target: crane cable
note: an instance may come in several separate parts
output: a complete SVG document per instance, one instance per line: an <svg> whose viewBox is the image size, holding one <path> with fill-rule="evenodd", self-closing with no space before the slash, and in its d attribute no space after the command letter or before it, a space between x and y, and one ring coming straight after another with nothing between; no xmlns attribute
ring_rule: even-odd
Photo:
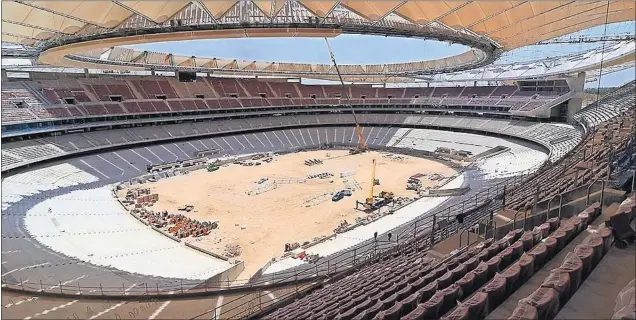
<svg viewBox="0 0 636 320"><path fill-rule="evenodd" d="M343 94L346 99L346 102L350 109L352 113L356 126L359 127L359 123L358 123L354 108L353 107L350 101L350 98L348 93L338 66L336 62L335 57L332 50L331 49L327 38L325 37L326 44L332 61L341 84L343 90Z"/></svg>

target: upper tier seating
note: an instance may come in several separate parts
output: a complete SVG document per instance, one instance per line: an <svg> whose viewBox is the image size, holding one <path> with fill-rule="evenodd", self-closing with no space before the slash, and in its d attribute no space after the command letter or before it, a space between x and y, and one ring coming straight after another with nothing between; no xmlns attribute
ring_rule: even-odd
<svg viewBox="0 0 636 320"><path fill-rule="evenodd" d="M359 98L370 99L375 99L377 96L377 90L376 88L366 87L349 87L350 92L349 95L350 98L356 98L361 99Z"/></svg>
<svg viewBox="0 0 636 320"><path fill-rule="evenodd" d="M458 97L459 95L464 89L463 87L436 87L432 94L432 97L440 97L444 96L451 97Z"/></svg>
<svg viewBox="0 0 636 320"><path fill-rule="evenodd" d="M133 99L139 99L135 95L132 90L128 85L126 81L122 80L115 80L93 79L81 79L80 81L98 100L105 101L111 101L111 96L121 96L124 100Z"/></svg>
<svg viewBox="0 0 636 320"><path fill-rule="evenodd" d="M58 107L36 108L30 108L29 110L39 118L42 119L54 119L69 118L76 117L85 115L75 106L69 105L70 106Z"/></svg>
<svg viewBox="0 0 636 320"><path fill-rule="evenodd" d="M265 82L254 79L241 79L240 83L237 81L245 90L249 96L254 97L273 97L277 96Z"/></svg>
<svg viewBox="0 0 636 320"><path fill-rule="evenodd" d="M461 96L464 97L471 97L474 95L477 97L488 97L494 92L493 87L466 87L464 91L462 92Z"/></svg>
<svg viewBox="0 0 636 320"><path fill-rule="evenodd" d="M221 97L229 97L233 96L242 97L247 97L249 96L238 82L237 80L230 78L206 78L206 81L208 81L220 98Z"/></svg>
<svg viewBox="0 0 636 320"><path fill-rule="evenodd" d="M134 80L129 80L144 99L156 99L160 96L165 96L168 98L180 98L167 80L163 79L132 79Z"/></svg>
<svg viewBox="0 0 636 320"><path fill-rule="evenodd" d="M497 98L497 97L501 97L502 95L506 95L507 97L512 95L519 90L517 86L499 86L491 93L490 97Z"/></svg>
<svg viewBox="0 0 636 320"><path fill-rule="evenodd" d="M27 119L34 120L43 119L68 118L69 113L73 116L90 116L126 113L147 113L228 108L280 106L329 105L342 104L343 88L337 85L304 85L299 83L279 82L266 82L261 79L215 78L200 78L195 82L180 82L172 77L130 77L122 80L109 78L102 79L65 77L55 80L41 80L22 82L9 82L4 85L2 96L2 103L5 108L16 107L12 101L20 99L27 103L27 107L41 107L40 100L46 104L61 105L66 109L71 104L79 105L68 112L60 110L48 111L34 111L35 118L28 112L18 111L13 114L5 112L7 116L4 120L8 123L19 122ZM473 105L497 107L502 110L531 110L547 102L557 96L539 96L536 100L526 96L514 96L503 99L499 96L485 98L487 91L513 93L517 87L433 87L375 88L360 86L347 86L345 91L350 95L350 103L364 105L399 104L421 104L435 106L466 106ZM106 105L106 112L97 104L91 107L90 102L110 102L118 96L122 98L121 107ZM247 100L243 103L227 98L233 97L242 98L258 98L255 100ZM142 101L141 100L168 99L168 103ZM203 102L194 102L188 99L195 98L206 100ZM293 98L304 98L293 100L275 100L288 97ZM477 98L472 98L473 94L478 94ZM221 98L216 102L211 99ZM259 99L272 99L266 101Z"/></svg>
<svg viewBox="0 0 636 320"><path fill-rule="evenodd" d="M202 78L197 78L196 82L181 82L173 78L169 81L176 90L180 97L185 98L197 98L197 95L203 95L203 98L213 98L219 96L214 91L207 81Z"/></svg>
<svg viewBox="0 0 636 320"><path fill-rule="evenodd" d="M284 82L278 82L272 81L267 83L277 97L289 97L296 98L294 97L300 97L296 83Z"/></svg>
<svg viewBox="0 0 636 320"><path fill-rule="evenodd" d="M30 106L34 107L39 106L43 103L37 98L25 87L19 82L11 83L13 82L6 82L2 84L1 96L2 102L2 108L16 108L21 103L26 103L21 107L26 107Z"/></svg>
<svg viewBox="0 0 636 320"><path fill-rule="evenodd" d="M57 80L38 80L31 83L42 92L39 92L52 104L59 104L66 103L65 98L72 98L79 102L90 102L91 98L87 95L85 89L81 87L77 80L72 78L65 78Z"/></svg>
<svg viewBox="0 0 636 320"><path fill-rule="evenodd" d="M1 108L1 113L2 121L7 123L14 122L18 123L20 122L36 120L38 119L37 115L32 112L26 108L5 108Z"/></svg>
<svg viewBox="0 0 636 320"><path fill-rule="evenodd" d="M406 98L414 98L418 97L423 98L428 97L433 93L436 88L405 88L403 97Z"/></svg>

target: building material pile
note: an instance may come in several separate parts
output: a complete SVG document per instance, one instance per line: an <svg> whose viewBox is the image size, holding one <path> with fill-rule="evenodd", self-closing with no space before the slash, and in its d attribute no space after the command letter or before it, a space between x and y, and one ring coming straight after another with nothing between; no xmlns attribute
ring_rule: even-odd
<svg viewBox="0 0 636 320"><path fill-rule="evenodd" d="M180 214L171 214L166 211L157 212L144 208L135 208L130 212L147 221L149 225L162 229L166 227L168 232L178 238L183 238L191 236L196 237L204 236L209 234L211 230L218 228L218 222L214 221L205 221L201 222L195 219L192 219Z"/></svg>
<svg viewBox="0 0 636 320"><path fill-rule="evenodd" d="M285 248L284 252L289 252L294 250L298 248L300 248L300 244L297 242L293 242L295 243L287 243L285 244Z"/></svg>
<svg viewBox="0 0 636 320"><path fill-rule="evenodd" d="M242 252L240 245L236 244L227 244L225 247L224 256L229 257L227 258L232 258L240 256Z"/></svg>
<svg viewBox="0 0 636 320"><path fill-rule="evenodd" d="M308 166L319 165L323 163L323 161L319 159L309 159L304 161L304 164Z"/></svg>
<svg viewBox="0 0 636 320"><path fill-rule="evenodd" d="M334 229L334 233L341 233L345 231L346 231L349 226L349 223L345 220L344 220Z"/></svg>
<svg viewBox="0 0 636 320"><path fill-rule="evenodd" d="M334 174L327 172L323 172L321 173L311 174L306 177L309 179L317 179L315 178L323 179L327 179L334 176L332 175Z"/></svg>
<svg viewBox="0 0 636 320"><path fill-rule="evenodd" d="M157 202L159 198L159 194L151 194L149 188L135 188L137 189L128 190L126 194L124 202L127 203L141 205L146 204L151 205Z"/></svg>
<svg viewBox="0 0 636 320"><path fill-rule="evenodd" d="M168 221L170 225L174 225L167 230L176 237L181 238L190 237L188 236L197 237L204 236L209 234L212 229L216 229L218 226L218 222L213 222L207 221L201 222L195 219L192 219L180 214L169 214L168 217Z"/></svg>

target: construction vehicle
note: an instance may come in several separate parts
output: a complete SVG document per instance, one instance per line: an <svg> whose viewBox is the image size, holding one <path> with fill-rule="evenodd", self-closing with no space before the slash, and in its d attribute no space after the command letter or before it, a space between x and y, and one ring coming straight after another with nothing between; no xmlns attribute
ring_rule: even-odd
<svg viewBox="0 0 636 320"><path fill-rule="evenodd" d="M193 210L194 208L194 206L192 205L185 205L177 209L180 211L184 211L189 212Z"/></svg>
<svg viewBox="0 0 636 320"><path fill-rule="evenodd" d="M385 199L385 200L389 201L393 201L394 197L394 193L393 192L381 191L379 194L379 198Z"/></svg>
<svg viewBox="0 0 636 320"><path fill-rule="evenodd" d="M341 84L343 91L342 97L345 98L347 104L351 110L352 115L356 126L356 132L358 136L359 140L358 146L349 150L349 154L352 155L359 154L367 151L367 147L366 140L363 135L362 130L357 120L357 118L349 97L348 90L345 85L338 66L336 62L335 57L330 47L328 39L324 38L326 42L330 57L333 63Z"/></svg>
<svg viewBox="0 0 636 320"><path fill-rule="evenodd" d="M357 147L355 148L351 148L349 151L349 155L353 155L365 152L367 150L367 146L366 141L362 133L362 131L357 121L357 119L354 113L354 120L356 123L356 131L359 138L359 143Z"/></svg>
<svg viewBox="0 0 636 320"><path fill-rule="evenodd" d="M376 159L372 159L372 163L371 184L368 195L364 202L356 201L356 210L360 204L366 211L371 211L383 206L393 201L395 195L391 192L383 191L380 192L378 197L374 197L374 186L379 184L375 176L376 163Z"/></svg>

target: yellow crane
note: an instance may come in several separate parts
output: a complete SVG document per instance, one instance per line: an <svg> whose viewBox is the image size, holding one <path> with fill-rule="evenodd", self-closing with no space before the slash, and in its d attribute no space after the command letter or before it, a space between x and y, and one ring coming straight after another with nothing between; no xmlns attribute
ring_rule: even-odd
<svg viewBox="0 0 636 320"><path fill-rule="evenodd" d="M374 202L374 198L373 194L375 183L375 174L376 164L376 160L375 157L372 161L371 183L368 196L365 200L365 204L369 206L373 206Z"/></svg>
<svg viewBox="0 0 636 320"><path fill-rule="evenodd" d="M375 157L372 161L371 182L368 195L363 202L356 201L356 210L358 207L358 205L362 205L365 210L373 210L378 208L388 203L393 201L394 195L392 192L382 191L380 192L378 197L374 197L374 188L376 184L375 172L376 170L376 161Z"/></svg>

